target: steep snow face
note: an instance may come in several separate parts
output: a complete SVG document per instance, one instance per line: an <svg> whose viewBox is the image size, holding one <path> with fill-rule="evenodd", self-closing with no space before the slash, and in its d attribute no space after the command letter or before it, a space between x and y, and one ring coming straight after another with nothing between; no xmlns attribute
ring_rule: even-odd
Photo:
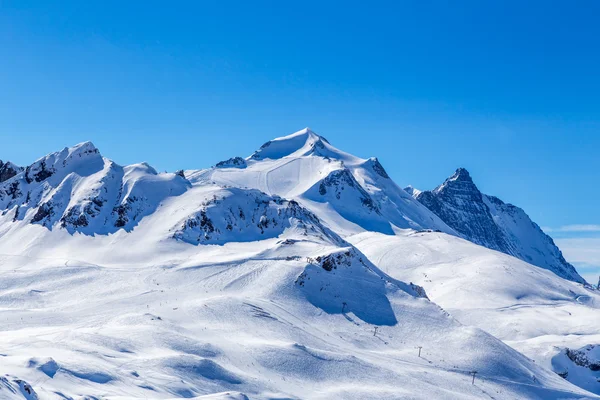
<svg viewBox="0 0 600 400"><path fill-rule="evenodd" d="M544 233L538 225L530 219L528 215L521 208L505 203L496 197L486 195L482 197L499 228L513 245L511 254L534 265L544 267L554 272L561 277L577 282L583 283L584 279L579 275L574 267L566 261L560 250L555 244L552 238Z"/></svg>
<svg viewBox="0 0 600 400"><path fill-rule="evenodd" d="M498 198L482 194L474 183L469 173L461 167L441 185L432 191L425 191L414 194L416 199L438 216L463 237L475 243L516 257L530 263L549 270L562 277L577 282L584 283L585 281L577 272L573 266L566 262L560 251L555 245L552 239L543 232L527 215L522 209L503 202Z"/></svg>
<svg viewBox="0 0 600 400"><path fill-rule="evenodd" d="M254 188L271 195L276 195L289 199L294 199L321 217L325 224L340 234L345 235L370 230L391 234L400 229L434 229L454 233L452 229L393 182L379 161L375 158L365 160L336 149L324 138L306 128L291 135L275 139L267 143L243 162L233 163L229 160L215 168L199 171L187 171L186 175L193 183L210 182L244 188Z"/></svg>
<svg viewBox="0 0 600 400"><path fill-rule="evenodd" d="M86 142L43 157L0 184L0 209L5 217L9 215L14 222L23 222L40 225L50 229L57 227L67 229L70 233L79 232L86 234L107 234L120 229L131 230L145 216L153 212L161 201L167 197L181 195L190 185L183 177L173 174L157 174L155 170L145 164L122 167L102 157L92 143Z"/></svg>

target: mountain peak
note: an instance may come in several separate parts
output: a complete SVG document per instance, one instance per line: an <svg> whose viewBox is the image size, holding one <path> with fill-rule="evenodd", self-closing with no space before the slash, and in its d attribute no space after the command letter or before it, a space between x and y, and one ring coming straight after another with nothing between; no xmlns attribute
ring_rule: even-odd
<svg viewBox="0 0 600 400"><path fill-rule="evenodd" d="M12 163L8 161L4 163L1 159L0 162L0 183L5 181L13 177L23 169L19 167Z"/></svg>
<svg viewBox="0 0 600 400"><path fill-rule="evenodd" d="M550 237L544 234L525 212L517 207L505 203L495 197L482 194L473 181L468 171L463 168L458 168L455 173L434 190L421 192L414 197L435 214L464 238L479 245L514 256L534 265L547 269L566 279L582 283L586 282L565 259Z"/></svg>
<svg viewBox="0 0 600 400"><path fill-rule="evenodd" d="M460 167L455 172L449 179L449 180L454 181L461 181L474 183L467 169Z"/></svg>
<svg viewBox="0 0 600 400"><path fill-rule="evenodd" d="M422 191L418 189L413 187L412 185L409 185L404 188L404 189L408 194L415 198L419 195Z"/></svg>
<svg viewBox="0 0 600 400"><path fill-rule="evenodd" d="M248 159L260 160L265 159L278 159L293 155L303 156L313 153L319 149L323 149L327 146L330 146L328 140L317 134L307 127L303 129L286 136L276 138L265 143L255 152Z"/></svg>
<svg viewBox="0 0 600 400"><path fill-rule="evenodd" d="M73 146L69 149L73 152L86 152L95 153L99 152L99 151L95 145L90 141L84 141Z"/></svg>
<svg viewBox="0 0 600 400"><path fill-rule="evenodd" d="M83 142L71 147L66 147L62 150L57 152L51 153L37 160L32 164L26 167L25 172L25 180L29 183L34 181L39 182L43 181L52 176L58 171L63 171L62 176L66 175L70 171L80 168L79 172L86 175L102 169L104 165L104 161L98 149L94 146L92 142Z"/></svg>
<svg viewBox="0 0 600 400"><path fill-rule="evenodd" d="M481 193L473 181L469 172L464 168L458 168L455 172L440 185L431 192L438 194L444 194L452 196L456 193L460 193L461 196L467 196L473 200L481 203Z"/></svg>

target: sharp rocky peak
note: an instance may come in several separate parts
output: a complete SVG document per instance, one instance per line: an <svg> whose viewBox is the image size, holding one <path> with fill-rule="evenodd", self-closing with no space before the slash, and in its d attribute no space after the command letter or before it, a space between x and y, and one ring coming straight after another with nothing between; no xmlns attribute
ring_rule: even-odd
<svg viewBox="0 0 600 400"><path fill-rule="evenodd" d="M4 163L1 159L0 162L0 183L6 181L10 179L16 175L21 171L23 169L8 161Z"/></svg>
<svg viewBox="0 0 600 400"><path fill-rule="evenodd" d="M473 181L468 171L464 168L460 168L442 184L432 191L423 191L413 196L463 237L468 240L481 245L516 257L530 263L552 271L563 278L578 282L585 283L584 279L576 272L575 268L566 261L551 239L540 230L537 224L533 223L524 211L517 207L503 202L498 198L482 194Z"/></svg>
<svg viewBox="0 0 600 400"><path fill-rule="evenodd" d="M473 181L470 174L466 169L461 167L462 168L458 168L455 172L448 180L451 181L468 182L473 183Z"/></svg>

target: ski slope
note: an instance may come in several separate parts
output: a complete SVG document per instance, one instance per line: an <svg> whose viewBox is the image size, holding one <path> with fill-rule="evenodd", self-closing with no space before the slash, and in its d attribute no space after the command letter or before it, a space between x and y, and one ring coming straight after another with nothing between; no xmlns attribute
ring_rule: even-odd
<svg viewBox="0 0 600 400"><path fill-rule="evenodd" d="M375 233L363 233L347 238L376 265L394 278L423 286L431 300L438 304L464 324L480 327L542 365L559 373L571 370L566 379L582 385L581 374L588 375L584 388L600 394L600 385L595 374L570 362L559 362L556 358L566 348L577 350L587 345L599 343L600 293L581 284L560 278L553 273L502 253L490 250L454 236L433 232L409 232L392 237Z"/></svg>

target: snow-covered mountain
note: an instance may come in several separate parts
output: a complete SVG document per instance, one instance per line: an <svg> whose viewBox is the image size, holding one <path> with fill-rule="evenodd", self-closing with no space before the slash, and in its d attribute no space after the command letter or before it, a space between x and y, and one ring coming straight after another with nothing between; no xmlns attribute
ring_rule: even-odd
<svg viewBox="0 0 600 400"><path fill-rule="evenodd" d="M44 226L50 230L58 226L72 232L80 232L86 234L103 234L112 233L119 229L131 230L144 216L152 213L163 198L183 194L191 185L182 176L175 174L159 174L151 167L144 163L123 167L103 157L91 142L87 142L43 157L15 174L0 184L0 210L12 217L13 221L23 221Z"/></svg>
<svg viewBox="0 0 600 400"><path fill-rule="evenodd" d="M377 159L361 159L338 150L322 137L306 129L268 142L248 158L234 157L205 170L158 173L145 163L123 167L102 156L91 143L84 143L43 157L0 183L0 360L0 399L157 398L248 399L394 399L403 398L420 399L590 399L599 397L565 380L550 363L538 363L515 350L510 334L500 340L471 324L492 332L488 325L474 318L470 320L434 286L420 275L403 275L405 260L420 253L400 242L410 236L424 245L427 237L463 244L440 251L439 260L425 260L427 265L450 260L463 248L465 257L475 251L484 258L501 256L518 282L508 277L498 287L472 279L474 286L489 290L490 302L482 302L492 316L495 304L524 301L529 293L541 302L568 301L590 308L596 297L582 298L588 289L534 266L458 238L459 233L392 181ZM378 246L364 240L372 236L395 246L384 253L411 249L382 263ZM450 289L469 286L457 269L448 280ZM507 269L493 263L486 270L493 277ZM564 332L576 332L574 325L565 325ZM579 349L585 345L570 341L569 346ZM526 291L537 282L537 291Z"/></svg>
<svg viewBox="0 0 600 400"><path fill-rule="evenodd" d="M374 231L391 234L401 229L435 229L453 234L453 230L394 183L376 158L362 159L336 149L323 137L306 128L293 134L269 141L245 160L238 157L217 164L215 168L196 171L186 171L186 176L192 183L213 182L223 185L253 188L268 194L295 200L321 217L329 227L343 236L364 231Z"/></svg>
<svg viewBox="0 0 600 400"><path fill-rule="evenodd" d="M538 225L533 222L523 210L511 204L505 203L496 197L486 195L480 192L466 169L460 168L433 191L417 191L410 189L412 195L463 237L475 243L516 257L534 265L545 268L566 279L582 283L586 282L577 272L575 268L565 260L561 252L550 237L544 233Z"/></svg>

